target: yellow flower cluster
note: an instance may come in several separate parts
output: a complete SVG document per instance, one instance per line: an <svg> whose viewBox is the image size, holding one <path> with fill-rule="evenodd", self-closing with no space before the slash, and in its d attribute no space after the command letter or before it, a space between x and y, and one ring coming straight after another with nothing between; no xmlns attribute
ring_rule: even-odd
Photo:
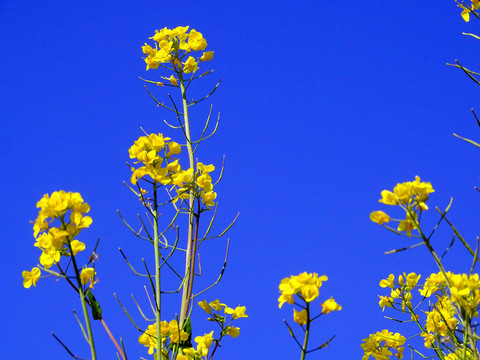
<svg viewBox="0 0 480 360"><path fill-rule="evenodd" d="M205 300L199 302L198 304L207 314L211 315L213 311L219 312L223 310L225 315L232 315L232 319L245 318L249 316L245 314L246 308L245 306L239 306L234 309L229 307L225 303L220 303L218 299L217 299L209 303Z"/></svg>
<svg viewBox="0 0 480 360"><path fill-rule="evenodd" d="M141 163L144 165L136 169L132 168L133 173L131 177L132 184L136 184L138 180L149 174L155 183L160 183L164 185L175 183L179 187L183 186L183 181L191 178L192 170L182 171L177 159L172 159L173 155L177 155L181 153L181 147L178 143L171 141L169 143L170 138L165 137L161 134L151 134L148 136L142 136L136 140L129 150L129 155L131 159L137 159L136 163ZM167 166L162 167L163 163Z"/></svg>
<svg viewBox="0 0 480 360"><path fill-rule="evenodd" d="M451 353L445 356L445 360L475 360L476 358L475 354L468 346L466 347L459 347L457 348L455 353Z"/></svg>
<svg viewBox="0 0 480 360"><path fill-rule="evenodd" d="M135 164L141 163L143 166L138 168L132 167L132 173L131 180L132 184L137 184L138 180L147 175L151 177L155 183L159 183L163 185L174 185L179 199L187 199L191 192L196 197L201 198L205 206L209 208L215 204L214 201L217 195L213 190L212 180L210 174L216 168L212 165L205 165L199 162L195 174L193 169L182 170L178 158L172 157L181 153L181 146L167 137L164 137L161 133L142 136L136 140L129 150L130 158L136 159Z"/></svg>
<svg viewBox="0 0 480 360"><path fill-rule="evenodd" d="M192 360L205 358L206 360L208 357L210 347L214 341L213 334L213 330L210 333L195 337L195 341L197 344L197 348L195 349L192 347L183 349L183 354L177 355L176 360Z"/></svg>
<svg viewBox="0 0 480 360"><path fill-rule="evenodd" d="M447 271L446 276L450 285L450 300L467 315L471 316L478 316L477 308L480 303L480 279L478 274L473 274L469 275L465 274L454 274ZM429 297L434 294L438 297L441 297L447 294L447 285L445 277L440 271L438 274L433 273L427 279L423 288L420 292L421 295L425 297Z"/></svg>
<svg viewBox="0 0 480 360"><path fill-rule="evenodd" d="M204 52L196 60L193 56L189 56L184 62L185 56L193 51L203 51L207 46L207 42L201 33L193 29L188 33L189 26L183 27L180 26L173 29L165 28L161 30L156 30L154 36L150 38L156 42L154 48L147 44L142 47L142 51L146 56L144 59L147 65L146 69L157 69L161 63L169 63L173 65L175 71L187 74L196 72L198 69L198 62L209 61L213 58L213 51ZM175 82L171 81L172 85Z"/></svg>
<svg viewBox="0 0 480 360"><path fill-rule="evenodd" d="M382 279L379 284L381 288L390 288L391 290L390 296L379 296L380 298L379 304L382 308L384 310L386 306L389 307L393 307L395 303L395 300L400 300L402 311L405 311L405 307L407 306L411 308L411 301L412 297L411 290L415 288L421 276L414 273L408 273L410 274L403 273L403 276L401 275L398 276L398 282L395 282L395 278L394 274L390 274L387 279Z"/></svg>
<svg viewBox="0 0 480 360"><path fill-rule="evenodd" d="M292 304L294 303L294 295L301 297L306 302L311 302L319 296L319 289L322 285L323 282L328 280L327 276L323 275L319 277L317 273L312 273L310 274L305 272L295 276L290 276L292 277L282 279L279 288L281 294L278 299L279 303L279 308L281 308L285 302Z"/></svg>
<svg viewBox="0 0 480 360"><path fill-rule="evenodd" d="M161 329L162 343L164 346L164 352L169 344L177 344L184 341L188 339L189 334L179 328L178 320L174 319L169 322L165 321L161 321ZM156 343L156 323L152 323L154 324L149 325L147 329L139 338L139 343L149 348L148 354L153 354L154 350L158 350Z"/></svg>
<svg viewBox="0 0 480 360"><path fill-rule="evenodd" d="M199 302L198 305L208 314L212 316L212 320L216 321L220 326L222 330L222 334L225 334L233 337L234 338L238 337L240 333L240 328L238 327L231 326L232 321L241 318L247 318L248 316L245 312L247 307L243 306L238 306L234 309L229 307L224 303L220 303L218 299L208 303L204 300ZM227 317L229 315L231 316L231 320L227 322Z"/></svg>
<svg viewBox="0 0 480 360"><path fill-rule="evenodd" d="M417 228L418 226L417 214L428 209L426 202L428 199L430 194L435 191L429 182L421 182L419 177L417 175L414 181L401 183L397 184L393 191L383 190L381 193L382 198L378 202L388 205L398 205L405 210L406 214L405 220L399 220L398 231L405 231L408 236L411 236L411 231ZM382 211L375 211L370 214L371 221L381 225L392 221L389 215Z"/></svg>
<svg viewBox="0 0 480 360"><path fill-rule="evenodd" d="M413 309L411 303L412 295L411 290L417 287L419 293L423 299L433 297L437 300L429 310L425 312L427 316L424 327L425 331L421 334L424 339L424 344L426 348L432 348L432 345L441 337L454 336L454 332L459 322L458 318L461 313L463 318L467 317L470 318L478 316L477 309L480 303L480 279L478 274L455 274L448 271L445 275L441 272L433 273L427 278L422 286L417 285L421 276L414 273L399 275L397 281L395 281L395 276L391 273L388 278L380 281L381 288L391 288L390 296L379 296L380 300L379 304L383 309L386 307L395 307L397 301L401 302L402 312L407 305L412 314L412 318L416 317L418 322L418 316L413 313Z"/></svg>
<svg viewBox="0 0 480 360"><path fill-rule="evenodd" d="M229 325L234 319L249 317L245 314L246 308L243 306L239 306L234 309L217 300L208 303L204 300L199 302L199 306L208 314L214 318L208 320L215 321L221 325L222 335L229 335L235 338L239 336L240 328ZM179 344L188 340L190 334L179 328L178 322L174 319L169 322L161 321L162 351L166 359L169 358L167 349L173 344ZM211 332L202 336L198 336L194 339L197 344L196 348L191 347L183 348L183 354L178 354L176 360L191 360L204 358L208 357L210 347L214 341L219 342L213 338L213 330ZM152 354L157 350L156 337L156 323L148 326L147 330L139 337L139 343L149 348L148 353ZM227 315L231 315L231 319L227 324ZM154 357L158 358L155 353Z"/></svg>
<svg viewBox="0 0 480 360"><path fill-rule="evenodd" d="M445 337L451 334L453 334L458 322L455 316L456 311L450 299L447 295L437 298L437 301L432 310L427 312L427 318L425 326L426 331L421 334L424 339L424 344L426 348L431 348L432 345L438 337Z"/></svg>
<svg viewBox="0 0 480 360"><path fill-rule="evenodd" d="M469 7L465 5L465 3L460 4L460 3L456 6L459 6L462 10L461 16L463 17L464 21L469 22L470 18L470 13L475 12L475 10L479 10L480 8L480 0L471 0L471 6Z"/></svg>
<svg viewBox="0 0 480 360"><path fill-rule="evenodd" d="M79 193L60 191L55 191L51 195L45 194L37 204L37 208L40 208L37 218L34 222L33 230L36 241L34 246L39 248L42 252L39 261L47 270L54 264L60 261L61 256L68 256L75 255L79 252L85 250L85 244L79 241L74 239L82 230L89 227L92 222L92 218L84 215L90 211L89 205L85 203ZM24 281L24 287L28 288L32 285L36 286L36 282L40 276L40 269L34 267L31 272L25 271L22 274ZM59 226L52 226L55 219L59 222Z"/></svg>
<svg viewBox="0 0 480 360"><path fill-rule="evenodd" d="M371 335L363 340L364 342L360 345L364 352L364 357L363 355L362 360L368 360L371 356L377 359L388 360L393 354L398 360L403 358L404 345L406 340L405 337L398 333L394 333L385 329L380 332ZM392 353L393 350L396 353Z"/></svg>
<svg viewBox="0 0 480 360"><path fill-rule="evenodd" d="M279 308L281 308L285 302L291 304L295 304L295 296L305 303L305 306L301 305L303 309L300 311L294 310L293 318L296 323L302 326L312 321L309 310L308 304L319 296L319 289L322 285L323 282L328 280L328 277L324 275L320 276L316 273L312 273L310 274L305 272L296 276L292 276L288 278L284 278L279 285L279 289L281 293L280 297L278 298L279 304ZM321 314L327 314L333 311L340 311L342 308L332 297L321 304L322 306L322 310Z"/></svg>

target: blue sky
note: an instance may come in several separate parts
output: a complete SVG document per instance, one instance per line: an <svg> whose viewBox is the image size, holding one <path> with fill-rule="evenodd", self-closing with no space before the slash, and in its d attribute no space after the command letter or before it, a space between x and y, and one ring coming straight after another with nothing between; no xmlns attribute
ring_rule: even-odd
<svg viewBox="0 0 480 360"><path fill-rule="evenodd" d="M241 337L225 340L217 359L292 358L300 354L281 319L291 320L291 308L277 309L278 285L282 278L306 271L329 275L321 291L322 300L334 296L344 309L315 321L311 344L320 344L336 334L330 346L310 358L342 359L361 356L360 341L371 333L388 327L412 337L417 329L386 320L378 306L379 280L393 273L414 271L425 275L438 270L424 247L388 256L383 252L414 243L411 239L396 236L369 222L370 211L384 208L378 202L380 191L418 176L435 187L425 219L427 225L437 220L435 206L445 207L453 196L451 218L467 239L474 241L479 207L473 185L479 185L476 148L452 136L453 132L476 139L480 132L469 109L476 106L477 88L460 70L445 66L458 58L467 68L476 66L478 40L460 34L479 31L477 22L464 23L454 2L381 2L272 1L146 2L122 1L114 5L57 1L22 3L3 0L0 4L0 40L2 44L0 101L3 128L0 137L3 149L2 206L3 252L4 296L0 298L4 358L64 359L69 357L50 334L53 330L79 357L88 357L88 347L83 341L71 309L81 310L78 298L64 283L42 278L35 289L24 290L20 271L34 267L38 259L30 222L37 216L36 203L44 194L61 189L80 192L91 207L92 225L80 239L92 247L100 237L97 296L103 306L105 318L116 337L124 337L129 358L147 357L146 349L137 343L138 335L112 296L115 291L140 322L129 293L146 304L142 281L131 273L117 250L122 246L131 261L140 267L142 257L150 258L151 249L134 238L115 213L118 208L133 221L140 205L122 182L130 179L128 148L142 133L140 128L178 138L162 121L173 119L171 114L155 106L138 77L160 78L161 71L146 71L140 47L158 28L188 25L203 33L216 57L209 65L215 70L208 80L197 82L191 92L201 95L221 77L221 85L210 101L221 117L218 134L206 142L198 153L201 161L219 166L226 155L225 177L218 187L219 215L215 230L220 231L240 212L239 220L229 233L230 251L226 274L219 286L205 295L208 301L218 298L230 305L245 305L250 318L240 320ZM226 239L209 242L201 254L206 283L215 278L222 264ZM457 243L445 260L451 270L467 272L471 264L466 253ZM94 324L100 358L112 358L114 350L100 326ZM440 253L451 240L451 233L444 226L433 243ZM193 112L193 122L201 123L211 104L206 102ZM194 325L202 335L210 325L199 311ZM152 87L157 98L167 100L167 90ZM178 309L173 299L164 311L173 315Z"/></svg>

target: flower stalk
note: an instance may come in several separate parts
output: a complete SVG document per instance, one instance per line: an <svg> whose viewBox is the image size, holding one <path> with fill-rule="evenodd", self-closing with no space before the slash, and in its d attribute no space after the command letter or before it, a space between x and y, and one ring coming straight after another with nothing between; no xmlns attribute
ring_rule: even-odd
<svg viewBox="0 0 480 360"><path fill-rule="evenodd" d="M302 346L302 350L300 359L303 360L304 360L307 352L307 348L308 344L310 329L311 320L310 315L310 309L309 307L310 303L308 302L306 302L306 306L307 320L304 337L304 341Z"/></svg>
<svg viewBox="0 0 480 360"><path fill-rule="evenodd" d="M96 360L96 353L93 336L91 325L86 303L85 294L83 290L83 286L81 281L80 274L75 258L69 237L67 237L67 243L70 251L72 262L74 268L75 274L77 281L79 294L82 306L82 310L83 312L88 335L88 344L89 342L92 358L92 360Z"/></svg>
<svg viewBox="0 0 480 360"><path fill-rule="evenodd" d="M163 360L162 342L161 329L161 290L160 267L160 254L159 243L158 220L158 211L157 188L157 184L158 183L154 182L153 187L153 219L154 231L155 273L155 305L156 309L155 313L156 323L156 342L157 354L160 354L159 360Z"/></svg>
<svg viewBox="0 0 480 360"><path fill-rule="evenodd" d="M180 317L180 323L183 327L184 322L188 315L188 311L193 285L193 274L194 270L192 267L193 263L192 258L195 259L195 247L193 243L194 215L194 207L195 197L192 191L189 195L188 207L189 211L188 220L187 247L185 263L185 274L182 292L182 297ZM180 70L178 74L180 82L180 88L182 96L183 114L184 120L186 144L190 168L194 169L191 177L195 177L195 167L192 144L187 100L186 95L186 91L182 72Z"/></svg>

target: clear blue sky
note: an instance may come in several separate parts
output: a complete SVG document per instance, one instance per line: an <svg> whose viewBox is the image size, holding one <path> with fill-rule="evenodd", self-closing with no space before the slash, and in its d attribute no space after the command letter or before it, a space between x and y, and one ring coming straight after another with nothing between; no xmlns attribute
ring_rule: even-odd
<svg viewBox="0 0 480 360"><path fill-rule="evenodd" d="M149 356L137 340L139 333L133 328L112 296L115 291L143 326L129 293L145 303L142 281L130 272L117 249L121 246L138 268L142 257L150 258L150 248L134 238L115 213L120 208L133 222L140 205L121 182L129 180L128 149L142 130L176 136L162 122L173 115L155 107L138 77L159 78L159 70L146 73L140 46L159 28L188 25L203 33L216 57L210 65L215 71L210 80L196 82L194 93L201 94L219 77L223 82L211 100L222 119L217 134L200 150L201 161L220 165L223 154L227 155L224 179L217 189L219 202L218 231L240 211L240 218L229 234L230 252L227 270L221 284L205 296L210 301L218 297L229 305L245 305L250 318L240 320L241 337L226 340L216 358L229 360L252 358L291 359L299 354L281 319L291 320L291 308L278 309L278 284L283 277L306 271L329 275L321 291L321 298L335 297L344 309L314 322L311 346L337 336L330 346L310 358L344 359L361 357L360 343L364 337L383 328L402 329L384 318L378 304L379 280L393 273L416 271L426 275L437 270L423 247L388 257L384 251L412 244L412 240L394 235L369 222L370 211L384 208L378 202L381 190L419 175L435 187L425 221L432 223L436 220L435 204L443 208L453 196L452 220L469 240L475 239L479 208L478 195L472 188L478 184L478 150L452 136L452 132L478 139L480 132L469 110L478 104L478 87L460 71L445 65L457 59L473 69L478 63L478 41L460 33L479 32L478 22L464 23L454 1L431 2L315 1L124 1L108 4L56 0L44 2L0 1L0 73L1 143L3 156L1 184L2 270L4 295L0 299L2 358L68 359L67 355L50 334L53 330L80 358L89 356L71 309L81 309L75 294L62 282L42 278L35 289L24 290L20 271L36 266L39 254L34 245L30 221L37 217L36 202L46 193L61 189L80 192L90 205L93 224L80 238L90 246L100 237L97 296L104 308L104 316L116 336L124 338L130 360ZM226 240L213 240L201 252L205 282L214 279L221 265ZM472 263L457 243L445 262L454 270L466 272ZM114 349L97 323L94 329L101 359L114 359ZM452 238L445 227L434 242L440 253ZM201 335L209 326L200 312L193 329ZM204 121L209 103L193 114L193 121ZM159 99L168 100L166 89L152 88ZM173 314L179 310L168 303L163 312ZM405 336L415 335L416 328L405 326Z"/></svg>

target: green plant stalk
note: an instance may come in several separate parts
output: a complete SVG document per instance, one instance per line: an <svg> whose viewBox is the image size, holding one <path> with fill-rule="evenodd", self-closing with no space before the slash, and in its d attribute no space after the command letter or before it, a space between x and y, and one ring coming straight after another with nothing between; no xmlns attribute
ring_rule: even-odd
<svg viewBox="0 0 480 360"><path fill-rule="evenodd" d="M158 212L157 189L157 185L154 181L153 188L153 194L154 198L153 205L153 214L154 236L155 265L155 303L156 309L155 313L156 321L156 343L157 351L160 355L159 359L163 360L163 354L161 332L161 299L160 266L160 252L159 247L158 224Z"/></svg>
<svg viewBox="0 0 480 360"><path fill-rule="evenodd" d="M310 325L311 322L310 315L309 303L307 302L306 301L307 320L305 332L303 345L302 347L301 360L304 360L306 356L307 350L308 341L309 337Z"/></svg>
<svg viewBox="0 0 480 360"><path fill-rule="evenodd" d="M406 306L409 311L412 318L412 319L416 319L414 321L418 326L422 333L428 333L424 328L419 321L417 317L417 315L414 311L414 310L408 302L407 301ZM432 344L432 348L435 352L439 358L439 359L443 359L444 358L443 353L440 347L436 347L438 346L436 344ZM404 297L401 301L405 301Z"/></svg>
<svg viewBox="0 0 480 360"><path fill-rule="evenodd" d="M415 212L408 207L406 209L409 216L413 221L414 225L419 232L420 235L426 247L433 257L438 267L442 273L445 279L448 288L450 289L450 282L447 276L447 273L440 259L434 250L429 240L426 236L421 229L419 222L416 220L415 216Z"/></svg>
<svg viewBox="0 0 480 360"><path fill-rule="evenodd" d="M188 305L190 301L188 294L192 294L193 281L190 280L193 278L193 269L191 268L192 256L194 256L193 239L194 215L193 207L195 198L193 192L189 196L189 214L188 225L187 246L185 268L185 275L183 284L182 297L180 316L180 323L182 327L187 316L188 309ZM186 90L184 84L183 74L180 70L178 73L181 91L182 95L183 113L185 129L186 144L189 158L189 167L194 169L193 178L195 175L195 168L189 120L188 111L188 106L186 96Z"/></svg>
<svg viewBox="0 0 480 360"><path fill-rule="evenodd" d="M67 242L71 256L72 262L74 268L75 274L77 280L78 288L79 293L86 325L88 334L88 342L90 346L92 356L92 360L96 360L96 353L93 336L90 320L85 299L85 295L83 291L83 285L81 282L80 274L71 245L71 240L67 236Z"/></svg>

